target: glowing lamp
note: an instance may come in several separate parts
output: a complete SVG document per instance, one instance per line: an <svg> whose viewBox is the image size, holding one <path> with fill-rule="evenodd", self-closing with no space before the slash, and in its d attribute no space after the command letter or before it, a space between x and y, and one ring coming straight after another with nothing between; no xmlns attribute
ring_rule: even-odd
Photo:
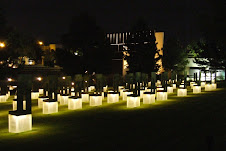
<svg viewBox="0 0 226 151"><path fill-rule="evenodd" d="M13 81L12 78L8 78L8 80L7 78L8 82L12 82Z"/></svg>
<svg viewBox="0 0 226 151"><path fill-rule="evenodd" d="M62 95L60 101L60 105L64 105L68 104L68 100L69 96L67 95Z"/></svg>
<svg viewBox="0 0 226 151"><path fill-rule="evenodd" d="M1 42L0 43L0 47L3 48L5 47L5 43Z"/></svg>
<svg viewBox="0 0 226 151"><path fill-rule="evenodd" d="M193 88L193 86L198 84L194 83L196 82L190 82L190 86L192 90Z"/></svg>
<svg viewBox="0 0 226 151"><path fill-rule="evenodd" d="M80 97L69 97L68 102L68 109L71 110L82 109L82 98Z"/></svg>
<svg viewBox="0 0 226 151"><path fill-rule="evenodd" d="M56 100L51 100L50 99L46 100L43 100L43 114L48 114L57 113L58 111L58 102L54 101Z"/></svg>
<svg viewBox="0 0 226 151"><path fill-rule="evenodd" d="M43 97L39 97L38 100L38 108L42 108L43 106L43 102L44 100L48 100L49 98L45 96L41 96Z"/></svg>
<svg viewBox="0 0 226 151"><path fill-rule="evenodd" d="M81 96L82 98L82 102L89 102L89 98L90 100L89 95L88 93L82 93Z"/></svg>
<svg viewBox="0 0 226 151"><path fill-rule="evenodd" d="M17 99L13 99L13 105L12 103L13 107L13 111L17 110ZM26 101L23 101L23 110L26 110Z"/></svg>
<svg viewBox="0 0 226 151"><path fill-rule="evenodd" d="M193 92L194 94L201 93L201 86L195 85L193 85Z"/></svg>
<svg viewBox="0 0 226 151"><path fill-rule="evenodd" d="M155 103L155 93L149 92L144 92L143 97L143 104L148 104Z"/></svg>
<svg viewBox="0 0 226 151"><path fill-rule="evenodd" d="M7 100L7 96L5 95L0 95L0 102L6 102Z"/></svg>
<svg viewBox="0 0 226 151"><path fill-rule="evenodd" d="M39 95L39 92L31 92L31 99L38 99Z"/></svg>
<svg viewBox="0 0 226 151"><path fill-rule="evenodd" d="M8 124L9 132L12 133L19 133L32 130L32 116L31 114L27 114L25 113L21 115L16 114L16 111L9 111L12 113L9 113L8 118Z"/></svg>
<svg viewBox="0 0 226 151"><path fill-rule="evenodd" d="M173 93L173 87L168 86L167 88L167 92L168 94Z"/></svg>
<svg viewBox="0 0 226 151"><path fill-rule="evenodd" d="M114 103L119 102L119 93L118 93L110 92L112 93L108 93L107 96L107 103Z"/></svg>
<svg viewBox="0 0 226 151"><path fill-rule="evenodd" d="M127 100L127 95L133 94L133 92L126 90L124 90L123 93L122 98L124 101Z"/></svg>
<svg viewBox="0 0 226 151"><path fill-rule="evenodd" d="M72 86L71 91L75 91L75 88L73 87Z"/></svg>
<svg viewBox="0 0 226 151"><path fill-rule="evenodd" d="M163 100L167 100L168 98L168 93L162 90L160 90L156 92L156 100L162 101Z"/></svg>
<svg viewBox="0 0 226 151"><path fill-rule="evenodd" d="M120 94L120 96L123 96L123 91L127 91L126 90L128 91L130 89L123 89L123 88L119 90Z"/></svg>
<svg viewBox="0 0 226 151"><path fill-rule="evenodd" d="M177 96L187 96L187 89L181 88L180 87L177 91Z"/></svg>
<svg viewBox="0 0 226 151"><path fill-rule="evenodd" d="M38 82L39 81L42 81L42 77L37 77Z"/></svg>
<svg viewBox="0 0 226 151"><path fill-rule="evenodd" d="M213 89L213 88L212 84L206 84L205 87L205 91L212 91Z"/></svg>
<svg viewBox="0 0 226 151"><path fill-rule="evenodd" d="M94 95L90 95L90 106L98 106L102 105L102 95L96 94L92 94Z"/></svg>
<svg viewBox="0 0 226 151"><path fill-rule="evenodd" d="M127 108L132 108L141 106L140 105L140 96L135 95L131 94L127 96Z"/></svg>

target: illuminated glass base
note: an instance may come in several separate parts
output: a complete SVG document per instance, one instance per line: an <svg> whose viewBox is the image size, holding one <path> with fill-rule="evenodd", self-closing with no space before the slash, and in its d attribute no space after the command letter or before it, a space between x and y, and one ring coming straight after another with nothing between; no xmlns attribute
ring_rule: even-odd
<svg viewBox="0 0 226 151"><path fill-rule="evenodd" d="M159 101L163 100L167 100L168 98L168 93L166 92L156 92L156 100L160 100Z"/></svg>
<svg viewBox="0 0 226 151"><path fill-rule="evenodd" d="M38 108L43 108L43 100L46 100L50 98L44 97L39 97L38 100Z"/></svg>
<svg viewBox="0 0 226 151"><path fill-rule="evenodd" d="M89 94L87 93L83 93L81 94L82 100L82 102L89 102Z"/></svg>
<svg viewBox="0 0 226 151"><path fill-rule="evenodd" d="M31 99L38 99L39 95L39 92L31 92Z"/></svg>
<svg viewBox="0 0 226 151"><path fill-rule="evenodd" d="M127 95L133 94L134 93L126 90L124 91L123 92L122 97L123 101L126 101L127 99Z"/></svg>
<svg viewBox="0 0 226 151"><path fill-rule="evenodd" d="M155 94L153 93L149 93L147 92L143 94L143 104L148 104L155 103Z"/></svg>
<svg viewBox="0 0 226 151"><path fill-rule="evenodd" d="M181 88L180 90L180 87L177 91L177 96L187 96L187 89L185 89Z"/></svg>
<svg viewBox="0 0 226 151"><path fill-rule="evenodd" d="M127 98L127 108L133 108L141 106L140 105L140 96L136 96L132 94L130 95L128 95Z"/></svg>
<svg viewBox="0 0 226 151"><path fill-rule="evenodd" d="M102 105L102 95L90 95L90 106L98 106Z"/></svg>
<svg viewBox="0 0 226 151"><path fill-rule="evenodd" d="M107 96L107 103L114 103L119 102L119 93L108 93Z"/></svg>
<svg viewBox="0 0 226 151"><path fill-rule="evenodd" d="M80 98L74 97L70 97L68 100L68 109L71 110L82 109L82 99Z"/></svg>
<svg viewBox="0 0 226 151"><path fill-rule="evenodd" d="M43 103L43 114L48 114L57 113L58 111L58 102L54 101L53 102L46 100L44 100Z"/></svg>
<svg viewBox="0 0 226 151"><path fill-rule="evenodd" d="M62 95L60 101L60 105L67 105L68 103L68 97L70 96L66 95Z"/></svg>
<svg viewBox="0 0 226 151"><path fill-rule="evenodd" d="M167 87L167 92L168 94L173 93L173 87Z"/></svg>
<svg viewBox="0 0 226 151"><path fill-rule="evenodd" d="M201 93L201 86L193 86L193 92L194 94Z"/></svg>
<svg viewBox="0 0 226 151"><path fill-rule="evenodd" d="M19 115L13 115L9 114L8 117L8 124L9 132L12 133L19 133L32 130L32 116L31 114Z"/></svg>

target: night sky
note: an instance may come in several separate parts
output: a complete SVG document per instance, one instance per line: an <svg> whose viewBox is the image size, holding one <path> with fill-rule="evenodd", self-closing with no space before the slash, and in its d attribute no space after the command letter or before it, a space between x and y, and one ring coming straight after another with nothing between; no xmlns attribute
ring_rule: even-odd
<svg viewBox="0 0 226 151"><path fill-rule="evenodd" d="M173 37L181 39L183 41L188 41L196 38L200 35L198 23L198 15L202 13L207 14L211 14L211 5L205 0L134 0L133 2L129 0L56 0L1 0L2 7L4 10L9 25L13 26L18 30L27 33L31 33L41 40L51 42L59 42L61 35L67 31L72 17L78 15L83 12L85 12L96 17L97 23L99 25L107 32L127 31L133 22L138 18L142 16L144 18L148 21L150 25L158 31L165 31L165 37Z"/></svg>

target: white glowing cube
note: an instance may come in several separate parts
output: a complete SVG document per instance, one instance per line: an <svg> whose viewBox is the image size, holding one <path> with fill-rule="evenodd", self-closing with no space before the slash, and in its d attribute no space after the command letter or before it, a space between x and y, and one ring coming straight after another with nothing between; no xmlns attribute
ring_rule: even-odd
<svg viewBox="0 0 226 151"><path fill-rule="evenodd" d="M64 105L68 104L68 97L70 96L66 95L62 95L60 101L60 105Z"/></svg>
<svg viewBox="0 0 226 151"><path fill-rule="evenodd" d="M70 97L68 100L68 109L71 110L82 109L82 98L74 97Z"/></svg>
<svg viewBox="0 0 226 151"><path fill-rule="evenodd" d="M17 95L14 95L14 99L17 99Z"/></svg>
<svg viewBox="0 0 226 151"><path fill-rule="evenodd" d="M201 82L201 88L205 88L205 86L206 82Z"/></svg>
<svg viewBox="0 0 226 151"><path fill-rule="evenodd" d="M13 115L9 114L8 117L8 122L9 132L12 133L18 133L32 130L32 116L31 114L19 115Z"/></svg>
<svg viewBox="0 0 226 151"><path fill-rule="evenodd" d="M187 89L179 88L177 91L177 96L187 96Z"/></svg>
<svg viewBox="0 0 226 151"><path fill-rule="evenodd" d="M44 93L44 89L39 89L39 95L43 95Z"/></svg>
<svg viewBox="0 0 226 151"><path fill-rule="evenodd" d="M17 100L13 100L13 105L12 103L13 107L13 111L17 110ZM26 101L23 101L23 110L26 110Z"/></svg>
<svg viewBox="0 0 226 151"><path fill-rule="evenodd" d="M193 93L198 94L196 93L201 93L201 86L193 85Z"/></svg>
<svg viewBox="0 0 226 151"><path fill-rule="evenodd" d="M48 114L57 113L58 111L58 102L54 101L52 101L44 100L43 103L43 114Z"/></svg>
<svg viewBox="0 0 226 151"><path fill-rule="evenodd" d="M168 94L173 93L173 87L168 86L167 88L167 92Z"/></svg>
<svg viewBox="0 0 226 151"><path fill-rule="evenodd" d="M7 100L7 96L5 95L0 95L0 102L6 102Z"/></svg>
<svg viewBox="0 0 226 151"><path fill-rule="evenodd" d="M143 93L146 91L144 90L140 90L140 98L143 98Z"/></svg>
<svg viewBox="0 0 226 151"><path fill-rule="evenodd" d="M212 91L213 89L212 84L206 84L205 87L205 91Z"/></svg>
<svg viewBox="0 0 226 151"><path fill-rule="evenodd" d="M31 99L38 99L39 95L39 92L31 92Z"/></svg>
<svg viewBox="0 0 226 151"><path fill-rule="evenodd" d="M212 89L215 90L217 88L217 84L216 83L212 83L214 84L210 84L212 85Z"/></svg>
<svg viewBox="0 0 226 151"><path fill-rule="evenodd" d="M114 103L119 102L119 93L108 93L107 96L107 103Z"/></svg>
<svg viewBox="0 0 226 151"><path fill-rule="evenodd" d="M102 105L102 96L100 95L90 95L90 106L98 106Z"/></svg>
<svg viewBox="0 0 226 151"><path fill-rule="evenodd" d="M131 94L132 95L128 95L127 98L127 108L132 108L141 106L140 105L140 96L135 96Z"/></svg>
<svg viewBox="0 0 226 151"><path fill-rule="evenodd" d="M172 84L173 89L176 89L176 84Z"/></svg>
<svg viewBox="0 0 226 151"><path fill-rule="evenodd" d="M49 99L48 97L39 97L38 100L38 108L42 108L43 106L43 101Z"/></svg>
<svg viewBox="0 0 226 151"><path fill-rule="evenodd" d="M155 94L154 93L146 92L143 94L143 104L148 104L155 103Z"/></svg>
<svg viewBox="0 0 226 151"><path fill-rule="evenodd" d="M89 98L90 98L88 93L82 93L81 96L82 98L82 102L89 102Z"/></svg>
<svg viewBox="0 0 226 151"><path fill-rule="evenodd" d="M133 94L133 92L127 91L123 91L123 93L122 97L124 101L127 100L127 95Z"/></svg>
<svg viewBox="0 0 226 151"><path fill-rule="evenodd" d="M168 98L168 93L166 92L160 91L158 92L157 90L156 95L156 100L167 100Z"/></svg>

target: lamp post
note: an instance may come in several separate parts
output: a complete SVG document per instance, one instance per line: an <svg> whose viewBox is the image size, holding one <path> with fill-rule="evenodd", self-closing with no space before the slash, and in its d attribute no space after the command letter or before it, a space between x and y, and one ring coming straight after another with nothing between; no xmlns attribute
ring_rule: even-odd
<svg viewBox="0 0 226 151"><path fill-rule="evenodd" d="M5 43L4 42L0 42L0 48L4 48L5 47Z"/></svg>

